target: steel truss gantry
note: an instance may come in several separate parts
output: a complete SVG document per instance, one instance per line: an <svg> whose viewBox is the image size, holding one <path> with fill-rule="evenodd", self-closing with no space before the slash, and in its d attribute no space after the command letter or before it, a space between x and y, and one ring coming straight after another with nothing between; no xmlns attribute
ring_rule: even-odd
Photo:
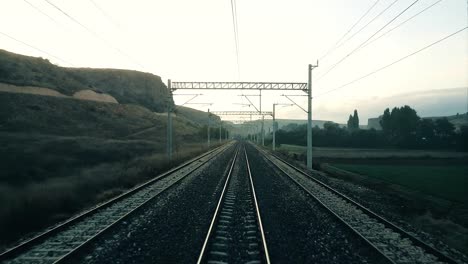
<svg viewBox="0 0 468 264"><path fill-rule="evenodd" d="M255 116L264 115L268 115L272 116L273 114L273 112L266 112L264 111L261 113L257 111L212 111L211 113L215 115L257 115Z"/></svg>
<svg viewBox="0 0 468 264"><path fill-rule="evenodd" d="M238 90L297 90L307 92L307 83L295 83L273 82L172 82L171 90L174 91L180 89L215 89Z"/></svg>

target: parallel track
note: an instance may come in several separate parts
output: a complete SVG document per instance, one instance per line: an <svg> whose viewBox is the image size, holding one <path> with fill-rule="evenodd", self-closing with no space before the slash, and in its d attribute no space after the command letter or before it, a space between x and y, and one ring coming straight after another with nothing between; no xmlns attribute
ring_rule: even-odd
<svg viewBox="0 0 468 264"><path fill-rule="evenodd" d="M436 249L420 240L382 217L361 205L357 202L291 164L276 155L267 152L255 146L258 151L277 168L286 175L303 190L317 201L340 221L368 243L373 248L391 263L447 263L456 264L457 262Z"/></svg>
<svg viewBox="0 0 468 264"><path fill-rule="evenodd" d="M211 222L203 245L197 263L263 263L270 263L270 261L254 186L250 170L250 166L245 148L238 150L236 153L217 205L214 215Z"/></svg>
<svg viewBox="0 0 468 264"><path fill-rule="evenodd" d="M160 194L174 185L221 153L233 145L231 143L212 150L162 174L149 181L134 188L114 198L59 225L0 254L0 263L60 263L69 260L92 241L144 205Z"/></svg>

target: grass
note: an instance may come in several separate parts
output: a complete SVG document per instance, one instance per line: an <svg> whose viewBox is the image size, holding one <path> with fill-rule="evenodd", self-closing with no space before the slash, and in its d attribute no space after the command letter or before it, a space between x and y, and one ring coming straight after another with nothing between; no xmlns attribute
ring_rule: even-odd
<svg viewBox="0 0 468 264"><path fill-rule="evenodd" d="M206 150L204 139L199 136L200 126L181 116L174 117L174 160L167 160L165 153L166 131L166 116L153 112L142 106L105 103L25 94L0 93L0 249L26 235L36 232L56 223L145 181L178 164Z"/></svg>
<svg viewBox="0 0 468 264"><path fill-rule="evenodd" d="M5 182L5 178L0 184L0 199L2 203L0 210L0 244L7 244L30 232L36 231L65 219L86 208L108 199L171 168L172 167L208 150L204 144L186 145L183 152L175 153L173 161L168 160L163 153L149 154L136 158L116 162L102 162L88 166L71 167L67 175L52 177L43 177L39 179L21 178L21 184L13 184Z"/></svg>
<svg viewBox="0 0 468 264"><path fill-rule="evenodd" d="M353 172L370 177L376 178L388 182L404 186L428 194L447 199L452 201L456 201L468 204L468 192L466 188L468 185L468 166L464 165L454 166L405 166L395 165L391 166L387 165L362 165L340 164L333 164L338 168Z"/></svg>
<svg viewBox="0 0 468 264"><path fill-rule="evenodd" d="M362 159L371 158L464 158L468 157L468 154L463 152L447 151L417 150L395 149L369 149L347 148L316 147L313 147L313 156L319 158L364 158ZM292 154L300 155L306 153L307 147L303 146L285 144L281 144L278 150L288 152Z"/></svg>

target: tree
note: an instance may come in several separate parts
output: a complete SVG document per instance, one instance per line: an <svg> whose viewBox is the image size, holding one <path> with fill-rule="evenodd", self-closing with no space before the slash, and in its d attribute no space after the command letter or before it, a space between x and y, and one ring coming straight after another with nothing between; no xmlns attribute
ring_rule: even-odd
<svg viewBox="0 0 468 264"><path fill-rule="evenodd" d="M440 118L442 119L437 119L435 122L435 131L438 136L442 138L448 138L453 136L455 131L455 126L451 123L449 122L447 118Z"/></svg>
<svg viewBox="0 0 468 264"><path fill-rule="evenodd" d="M391 120L391 116L389 108L386 108L384 111L384 113L381 120L379 122L381 126L383 131L388 135L389 134L391 134L392 130Z"/></svg>
<svg viewBox="0 0 468 264"><path fill-rule="evenodd" d="M347 127L349 130L353 130L353 117L354 116L350 115L348 120L347 123Z"/></svg>
<svg viewBox="0 0 468 264"><path fill-rule="evenodd" d="M359 128L359 119L358 114L356 109L354 110L353 121L353 126L354 130L358 130Z"/></svg>
<svg viewBox="0 0 468 264"><path fill-rule="evenodd" d="M390 143L401 146L414 146L416 139L416 134L420 118L417 114L415 110L410 107L406 105L400 108L396 107L390 112L388 108L384 111L382 119L380 123L385 134Z"/></svg>
<svg viewBox="0 0 468 264"><path fill-rule="evenodd" d="M464 151L468 151L468 126L466 125L462 125L460 128L460 130L457 136L457 148L460 150Z"/></svg>
<svg viewBox="0 0 468 264"><path fill-rule="evenodd" d="M435 125L432 119L421 119L419 123L418 134L420 138L421 139L431 141L435 136Z"/></svg>
<svg viewBox="0 0 468 264"><path fill-rule="evenodd" d="M353 131L358 130L359 128L359 119L358 115L357 110L354 110L354 114L349 116L349 118L347 122L347 126L348 130Z"/></svg>

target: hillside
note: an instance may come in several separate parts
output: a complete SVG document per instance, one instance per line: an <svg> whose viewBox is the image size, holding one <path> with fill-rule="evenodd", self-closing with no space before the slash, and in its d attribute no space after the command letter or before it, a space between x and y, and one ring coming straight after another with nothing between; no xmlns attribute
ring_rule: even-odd
<svg viewBox="0 0 468 264"><path fill-rule="evenodd" d="M166 85L162 82L160 77L152 74L129 70L109 69L73 68L67 68L61 67L51 64L48 60L40 58L21 55L5 51L0 49L0 82L22 86L32 86L48 88L55 90L66 95L72 95L77 92L83 90L93 90L99 93L107 93L116 98L119 103L128 104L137 104L157 112L163 112L166 108L168 102L173 104L172 98L167 100L168 92Z"/></svg>
<svg viewBox="0 0 468 264"><path fill-rule="evenodd" d="M208 116L207 112L202 111L182 106L176 106L175 112L177 116L179 116L191 121L192 122L199 125L206 125L208 122ZM211 122L218 122L220 119L220 117L212 114L210 118Z"/></svg>
<svg viewBox="0 0 468 264"><path fill-rule="evenodd" d="M200 125L179 115L173 118L174 134L174 160L168 160L165 153L167 117L165 113L157 113L138 105L108 103L52 96L5 92L0 92L0 201L5 201L0 209L0 245L13 241L28 232L42 228L121 192L168 169L172 166L205 150L205 134ZM35 219L33 225L28 219Z"/></svg>

